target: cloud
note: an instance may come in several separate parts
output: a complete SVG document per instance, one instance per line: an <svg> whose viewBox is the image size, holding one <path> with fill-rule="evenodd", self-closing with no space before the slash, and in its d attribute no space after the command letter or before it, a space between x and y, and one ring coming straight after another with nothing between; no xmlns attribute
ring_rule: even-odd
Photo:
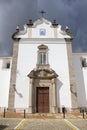
<svg viewBox="0 0 87 130"><path fill-rule="evenodd" d="M47 19L53 21L55 18L57 22L62 25L63 30L67 24L68 25L70 29L70 30L74 35L75 39L73 41L73 51L78 51L79 49L77 48L81 48L82 50L80 51L87 51L87 43L86 45L87 38L86 33L87 35L87 19L86 15L87 9L87 0L81 1L79 3L79 0L0 0L0 55L12 55L12 41L11 36L15 31L16 26L19 24L21 27L28 22L29 19L33 19L33 21L37 19L41 16L39 12L39 11L43 9L44 10L47 12L45 16Z"/></svg>
<svg viewBox="0 0 87 130"><path fill-rule="evenodd" d="M12 1L8 0L4 1L5 0L1 1L0 2L0 55L12 55L12 41L11 36L15 31L16 26L19 24L21 26L23 26L23 24L27 23L29 19L33 18L31 19L35 20L37 17L37 0L14 0Z"/></svg>
<svg viewBox="0 0 87 130"><path fill-rule="evenodd" d="M59 24L62 24L63 30L67 24L68 25L70 29L71 33L72 32L74 36L73 45L72 43L73 47L73 51L79 52L80 51L87 51L87 43L86 45L87 39L87 35L86 37L87 31L87 18L86 14L87 10L87 0L82 1L76 0L53 0L55 1L51 0L43 0L45 1L40 1L41 8L45 9L47 12L47 16L45 16L51 20L55 18ZM80 48L82 49L77 49Z"/></svg>
<svg viewBox="0 0 87 130"><path fill-rule="evenodd" d="M3 4L8 4L13 2L13 0L0 0L0 5Z"/></svg>

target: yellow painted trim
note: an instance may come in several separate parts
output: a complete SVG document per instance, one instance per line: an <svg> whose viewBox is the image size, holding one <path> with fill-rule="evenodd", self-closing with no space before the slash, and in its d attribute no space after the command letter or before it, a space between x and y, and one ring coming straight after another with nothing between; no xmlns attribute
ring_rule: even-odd
<svg viewBox="0 0 87 130"><path fill-rule="evenodd" d="M20 130L23 126L27 120L28 119L24 119L21 123L17 128L17 130Z"/></svg>
<svg viewBox="0 0 87 130"><path fill-rule="evenodd" d="M65 119L62 120L71 128L73 129L71 130L78 130L74 127L75 126L70 123Z"/></svg>

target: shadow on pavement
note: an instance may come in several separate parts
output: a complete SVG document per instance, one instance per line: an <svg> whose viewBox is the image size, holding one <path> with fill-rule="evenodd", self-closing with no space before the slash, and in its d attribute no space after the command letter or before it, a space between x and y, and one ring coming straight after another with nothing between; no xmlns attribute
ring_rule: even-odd
<svg viewBox="0 0 87 130"><path fill-rule="evenodd" d="M3 130L9 126L6 125L0 125L0 130Z"/></svg>

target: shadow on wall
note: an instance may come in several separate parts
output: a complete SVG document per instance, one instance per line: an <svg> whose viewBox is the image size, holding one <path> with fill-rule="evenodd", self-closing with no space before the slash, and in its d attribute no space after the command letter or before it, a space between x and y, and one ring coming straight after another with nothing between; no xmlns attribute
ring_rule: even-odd
<svg viewBox="0 0 87 130"><path fill-rule="evenodd" d="M14 85L14 90L19 97L22 98L23 98L23 95L17 91L16 87Z"/></svg>
<svg viewBox="0 0 87 130"><path fill-rule="evenodd" d="M57 84L56 82L57 86L57 104L58 112L60 112L60 93L59 93L61 86L62 88L63 83L58 79L57 80Z"/></svg>

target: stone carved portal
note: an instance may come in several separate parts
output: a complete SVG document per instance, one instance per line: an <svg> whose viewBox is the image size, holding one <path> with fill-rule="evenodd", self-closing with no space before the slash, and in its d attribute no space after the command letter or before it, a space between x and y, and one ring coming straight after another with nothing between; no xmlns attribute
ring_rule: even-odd
<svg viewBox="0 0 87 130"><path fill-rule="evenodd" d="M43 52L46 53L48 47L44 45L42 45L38 47L39 49L38 54L39 52L42 56L43 57L39 56L42 58L43 58L45 59L41 59L42 62L40 62L40 59L37 56L37 58L39 61L35 69L30 72L28 76L30 78L29 89L29 113L56 113L58 111L57 108L57 98L56 79L58 75L56 74L54 70L50 69L50 67L49 66L47 57L46 57L41 54L41 51L45 51ZM46 56L48 55L46 54L45 54ZM45 60L47 60L47 61L43 61Z"/></svg>

